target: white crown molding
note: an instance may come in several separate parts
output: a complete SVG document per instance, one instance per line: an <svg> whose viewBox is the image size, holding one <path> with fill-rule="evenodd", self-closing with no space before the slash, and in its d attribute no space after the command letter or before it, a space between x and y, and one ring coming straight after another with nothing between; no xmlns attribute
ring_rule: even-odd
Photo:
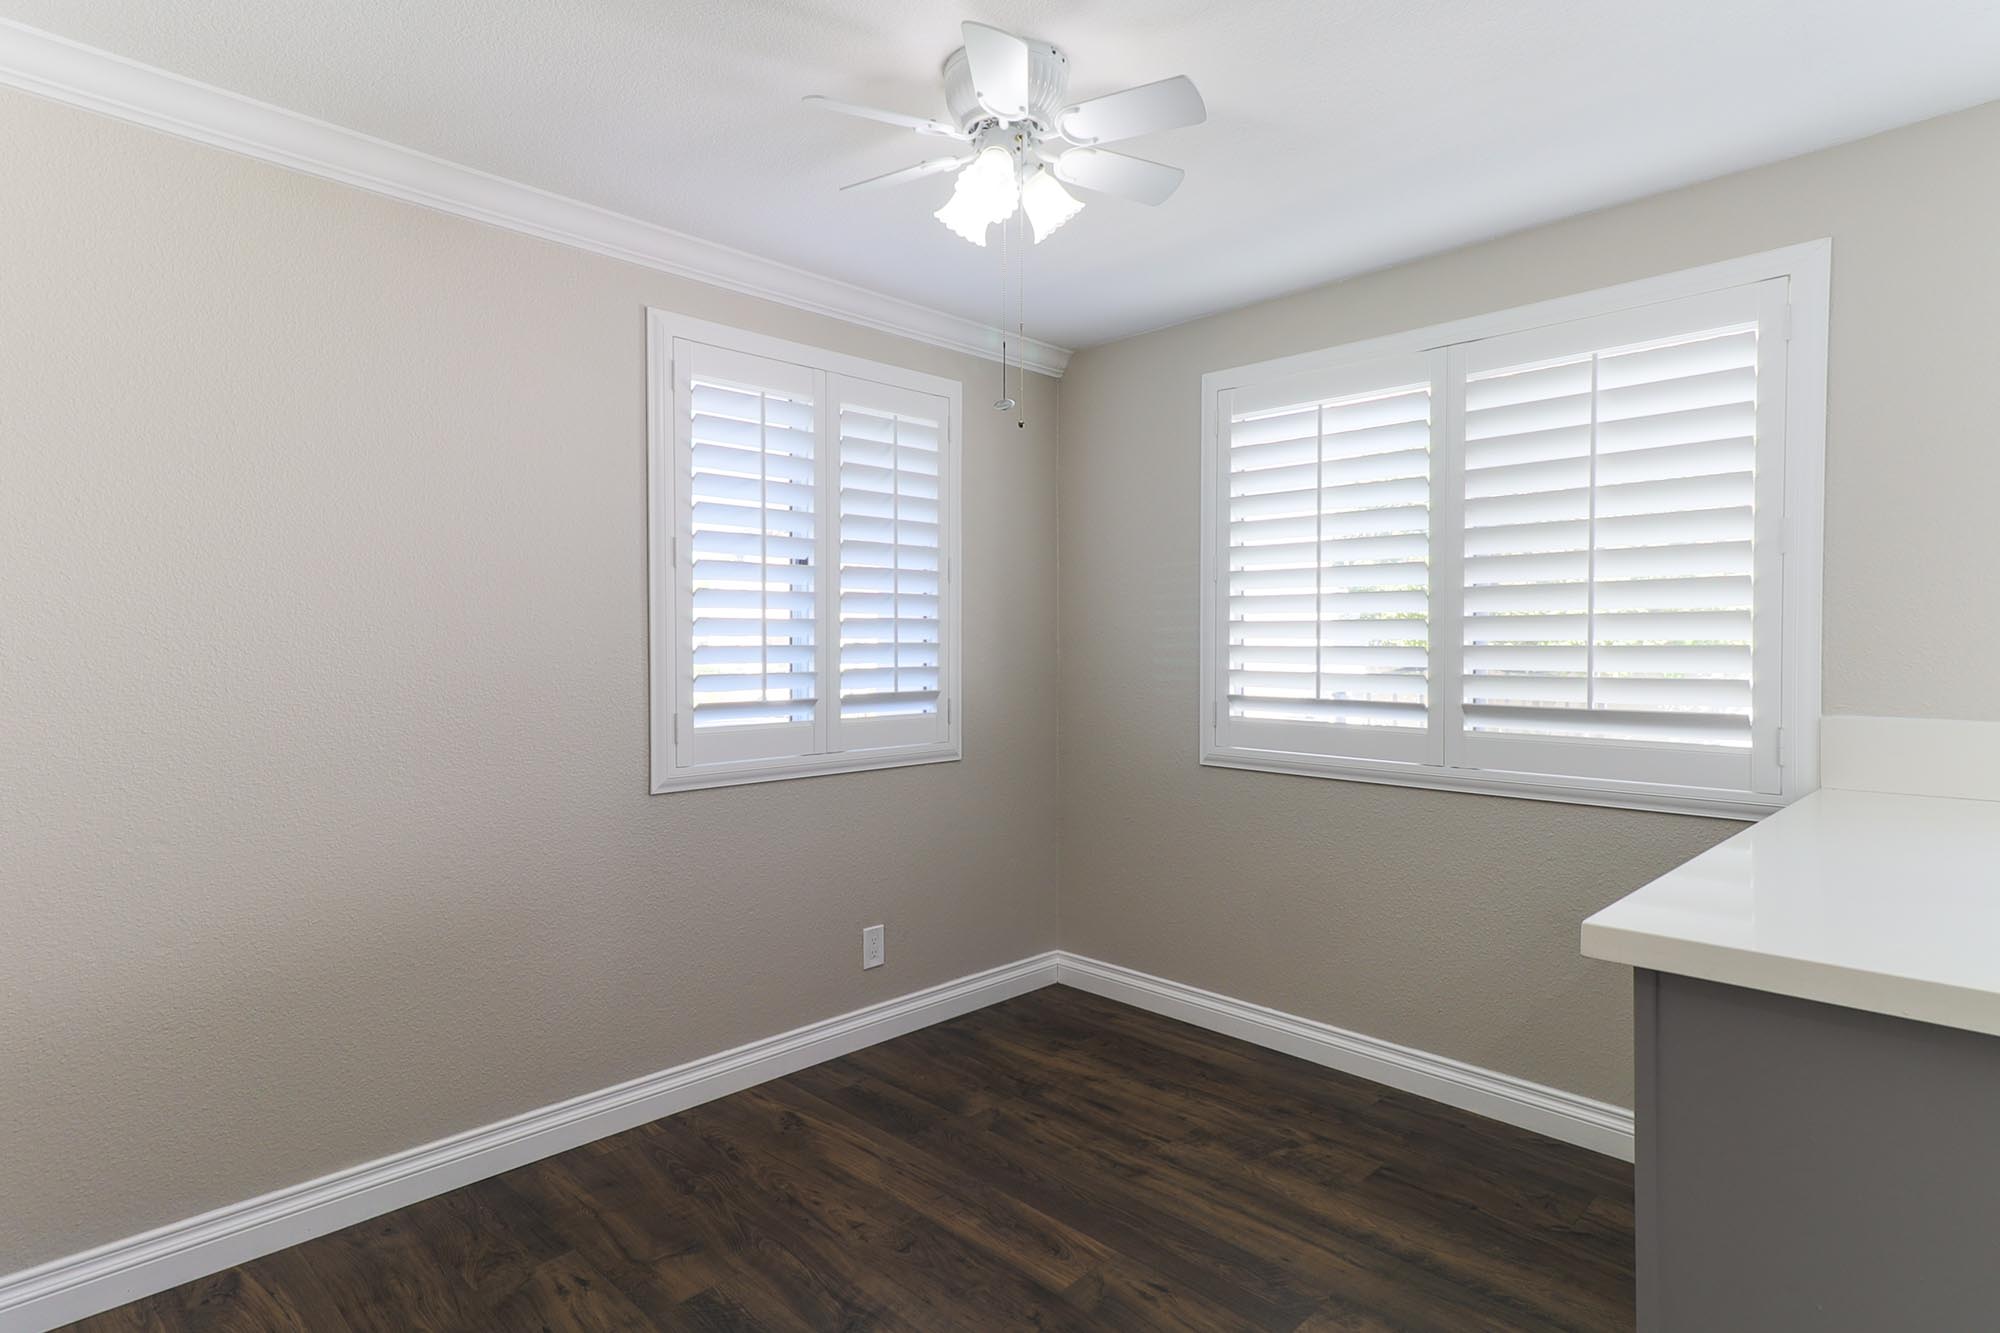
<svg viewBox="0 0 2000 1333"><path fill-rule="evenodd" d="M1053 950L870 1006L200 1215L0 1279L0 1333L38 1333L491 1176L1055 982L1059 957Z"/></svg>
<svg viewBox="0 0 2000 1333"><path fill-rule="evenodd" d="M1615 1105L1116 965L1066 952L1061 955L1058 982L1414 1094L1627 1161L1634 1158L1634 1112Z"/></svg>
<svg viewBox="0 0 2000 1333"><path fill-rule="evenodd" d="M1003 334L993 327L754 255L442 159L6 20L0 20L0 84L340 183L783 304L984 358L999 360ZM1053 376L1062 375L1071 351L1050 343L1011 340L1027 368Z"/></svg>
<svg viewBox="0 0 2000 1333"><path fill-rule="evenodd" d="M541 1108L0 1278L0 1333L40 1333L468 1184L1050 984L1062 983L1626 1160L1633 1158L1633 1114L1627 1109L1072 953L1049 951Z"/></svg>

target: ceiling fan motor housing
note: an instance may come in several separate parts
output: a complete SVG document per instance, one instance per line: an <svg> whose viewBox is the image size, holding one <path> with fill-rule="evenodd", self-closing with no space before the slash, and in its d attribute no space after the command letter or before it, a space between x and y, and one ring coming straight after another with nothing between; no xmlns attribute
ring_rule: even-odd
<svg viewBox="0 0 2000 1333"><path fill-rule="evenodd" d="M1066 105L1069 59L1058 47L1036 39L1024 39L1029 51L1028 117L1043 135L1059 132L1059 114ZM969 133L994 118L979 104L972 82L966 50L962 46L948 57L943 68L945 99L951 116L961 130Z"/></svg>

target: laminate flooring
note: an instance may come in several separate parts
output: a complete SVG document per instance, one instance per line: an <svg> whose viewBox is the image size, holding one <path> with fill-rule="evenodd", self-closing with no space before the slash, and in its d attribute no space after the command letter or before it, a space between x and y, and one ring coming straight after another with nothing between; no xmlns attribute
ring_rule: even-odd
<svg viewBox="0 0 2000 1333"><path fill-rule="evenodd" d="M74 1327L94 1333L337 1330L523 1333L622 1330L1290 1330L1629 1330L1633 1319L1632 1176L1627 1164L1066 987L1049 987L561 1154L94 1317Z"/></svg>

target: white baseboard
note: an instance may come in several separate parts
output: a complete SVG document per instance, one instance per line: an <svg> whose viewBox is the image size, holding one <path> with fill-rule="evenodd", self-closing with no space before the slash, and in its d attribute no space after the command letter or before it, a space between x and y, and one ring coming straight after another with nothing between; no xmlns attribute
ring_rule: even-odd
<svg viewBox="0 0 2000 1333"><path fill-rule="evenodd" d="M0 1333L39 1333L589 1142L1047 985L1059 982L1626 1160L1634 1154L1630 1110L1079 955L1051 951L806 1026L0 1278Z"/></svg>
<svg viewBox="0 0 2000 1333"><path fill-rule="evenodd" d="M1059 959L1052 951L896 998L537 1110L0 1278L0 1333L39 1333L323 1234L1054 982Z"/></svg>
<svg viewBox="0 0 2000 1333"><path fill-rule="evenodd" d="M1632 1110L1404 1046L1065 951L1061 956L1058 982L1535 1132L1628 1161L1634 1158Z"/></svg>

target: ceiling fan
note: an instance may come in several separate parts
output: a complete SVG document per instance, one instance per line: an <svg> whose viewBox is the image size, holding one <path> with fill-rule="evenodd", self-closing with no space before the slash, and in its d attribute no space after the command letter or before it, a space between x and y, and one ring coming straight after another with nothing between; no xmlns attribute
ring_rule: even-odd
<svg viewBox="0 0 2000 1333"><path fill-rule="evenodd" d="M964 44L943 63L943 83L950 121L911 116L818 96L804 99L829 110L889 124L964 146L912 166L843 187L862 190L897 185L952 171L958 174L952 198L934 215L962 238L984 247L989 228L1023 211L1038 243L1084 207L1063 185L1155 205L1165 202L1184 178L1181 169L1112 151L1102 146L1145 134L1201 123L1207 115L1202 98L1188 77L1177 76L1073 104L1067 102L1069 59L1059 48L974 22L963 23Z"/></svg>

